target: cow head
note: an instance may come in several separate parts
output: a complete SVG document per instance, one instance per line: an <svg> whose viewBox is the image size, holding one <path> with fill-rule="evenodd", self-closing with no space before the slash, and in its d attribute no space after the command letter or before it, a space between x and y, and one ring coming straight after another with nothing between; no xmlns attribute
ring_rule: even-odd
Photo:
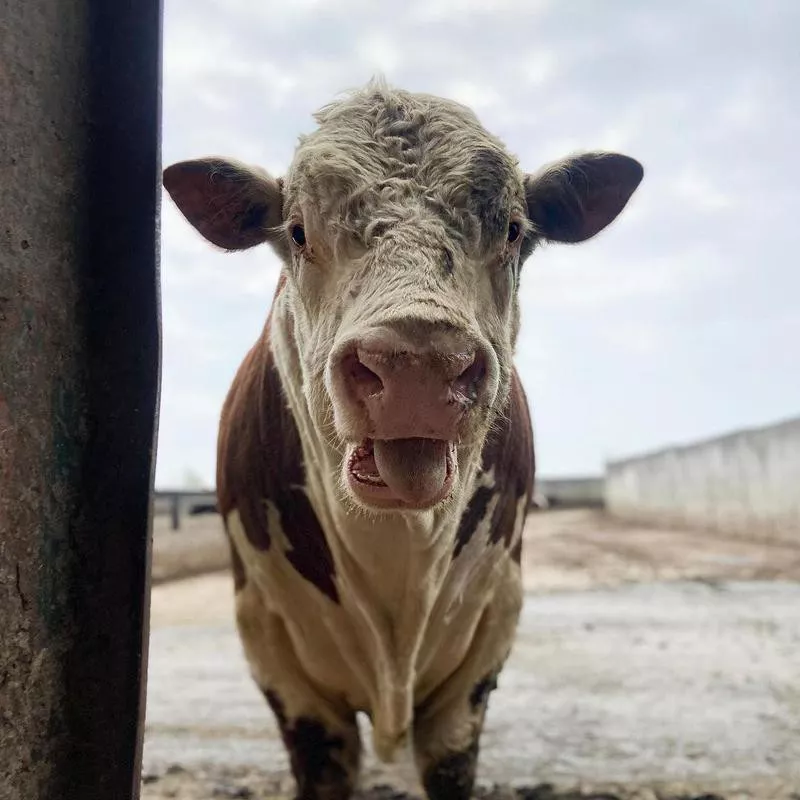
<svg viewBox="0 0 800 800"><path fill-rule="evenodd" d="M540 241L580 243L602 230L620 213L642 178L642 166L630 157L606 152L573 156L533 174L524 173L504 147L464 106L438 98L400 92L375 83L317 113L318 130L301 139L285 179L276 179L258 169L225 159L211 158L177 163L164 171L164 185L187 219L212 243L227 250L242 250L267 241L283 259L283 313L291 316L292 337L302 375L297 375L311 429L337 453L345 495L358 506L374 509L427 509L457 494L465 465L476 466L486 436L505 408L518 326L518 291L522 262Z"/></svg>

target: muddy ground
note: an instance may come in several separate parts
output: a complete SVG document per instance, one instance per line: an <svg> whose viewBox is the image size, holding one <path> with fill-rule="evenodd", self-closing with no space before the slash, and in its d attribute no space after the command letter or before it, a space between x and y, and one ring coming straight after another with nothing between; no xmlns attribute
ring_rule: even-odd
<svg viewBox="0 0 800 800"><path fill-rule="evenodd" d="M594 511L565 511L531 515L526 530L525 582L528 592L516 647L493 698L482 743L478 797L494 800L595 797L648 798L661 797L800 798L800 547L762 545L701 534L620 525ZM227 564L227 551L216 517L195 518L177 535L160 530L156 533L150 671L142 798L148 800L230 797L291 798L291 780L273 721L248 675L232 622L232 589L226 573L196 574ZM420 795L410 764L383 766L376 762L366 741L364 786L379 786L361 796L375 800Z"/></svg>

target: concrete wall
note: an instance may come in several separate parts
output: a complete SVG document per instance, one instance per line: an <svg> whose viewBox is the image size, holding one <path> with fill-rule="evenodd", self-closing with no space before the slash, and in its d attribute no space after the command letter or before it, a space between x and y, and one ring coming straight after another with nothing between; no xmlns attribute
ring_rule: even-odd
<svg viewBox="0 0 800 800"><path fill-rule="evenodd" d="M608 464L605 491L606 506L610 513L622 518L712 529L753 538L800 542L800 417L765 428L746 430L692 445L668 448L657 452Z"/></svg>

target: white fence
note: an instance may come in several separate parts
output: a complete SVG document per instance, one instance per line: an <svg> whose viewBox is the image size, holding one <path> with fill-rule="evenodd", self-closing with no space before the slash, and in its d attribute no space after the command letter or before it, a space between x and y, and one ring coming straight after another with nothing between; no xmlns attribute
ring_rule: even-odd
<svg viewBox="0 0 800 800"><path fill-rule="evenodd" d="M605 487L605 504L609 512L616 516L633 520L712 529L751 538L800 542L800 418L763 428L747 430L691 445L669 448L653 453L607 464Z"/></svg>

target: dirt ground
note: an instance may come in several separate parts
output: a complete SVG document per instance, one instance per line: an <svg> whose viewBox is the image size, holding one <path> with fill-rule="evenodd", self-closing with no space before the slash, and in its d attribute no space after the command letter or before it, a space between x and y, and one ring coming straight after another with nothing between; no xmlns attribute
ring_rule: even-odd
<svg viewBox="0 0 800 800"><path fill-rule="evenodd" d="M709 791L697 792L679 783L653 788L635 788L611 784L591 786L583 785L557 787L549 783L541 783L534 786L493 785L479 784L473 794L474 800L750 800L754 798L769 800L796 800L800 795L793 792L784 785L765 783L758 789L735 789L723 795ZM292 780L271 778L260 771L245 772L227 770L201 771L191 774L179 766L173 766L163 775L147 775L142 786L142 799L205 800L209 798L250 798L254 800L287 800L292 797ZM405 792L387 784L378 783L356 793L353 800L420 800L421 794Z"/></svg>
<svg viewBox="0 0 800 800"><path fill-rule="evenodd" d="M559 511L531 515L526 528L525 582L528 593L515 649L492 702L482 743L478 796L487 800L572 800L578 798L778 798L800 800L800 547L764 545L703 534L621 525L594 511ZM249 677L232 622L232 586L227 573L200 574L227 565L228 551L216 517L191 518L180 532L156 531L150 669L142 799L291 798L291 782L275 726ZM366 743L363 797L373 800L419 796L419 787L409 764L379 765Z"/></svg>

